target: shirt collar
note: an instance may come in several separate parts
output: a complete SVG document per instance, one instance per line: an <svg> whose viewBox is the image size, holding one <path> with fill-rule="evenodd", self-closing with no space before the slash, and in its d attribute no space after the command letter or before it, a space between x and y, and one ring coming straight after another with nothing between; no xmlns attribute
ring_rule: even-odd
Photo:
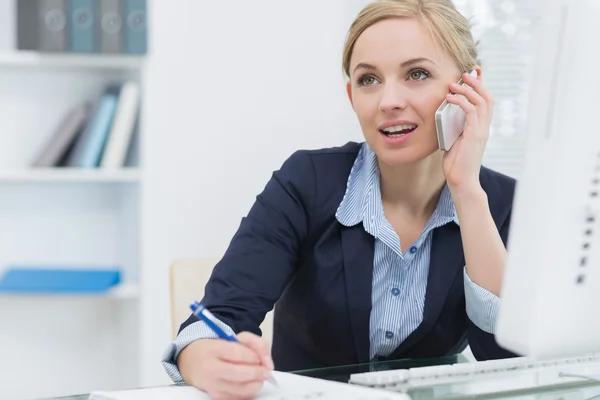
<svg viewBox="0 0 600 400"><path fill-rule="evenodd" d="M336 212L336 218L343 226L353 226L360 223L367 224L383 215L380 190L380 178L376 155L365 141L359 151L349 175L345 194ZM455 207L449 188L445 184L435 210L428 225L432 224L436 227L450 222L459 223Z"/></svg>

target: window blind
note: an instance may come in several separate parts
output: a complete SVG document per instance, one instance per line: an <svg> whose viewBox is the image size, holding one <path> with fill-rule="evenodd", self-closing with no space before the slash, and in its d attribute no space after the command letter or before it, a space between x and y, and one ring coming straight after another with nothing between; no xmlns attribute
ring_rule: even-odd
<svg viewBox="0 0 600 400"><path fill-rule="evenodd" d="M541 21L540 9L535 0L455 0L454 3L459 11L471 20L475 39L479 41L478 49L483 71L484 83L495 99L495 108L488 142L484 159L484 165L518 179L523 165L527 134L527 113L534 52L535 36Z"/></svg>

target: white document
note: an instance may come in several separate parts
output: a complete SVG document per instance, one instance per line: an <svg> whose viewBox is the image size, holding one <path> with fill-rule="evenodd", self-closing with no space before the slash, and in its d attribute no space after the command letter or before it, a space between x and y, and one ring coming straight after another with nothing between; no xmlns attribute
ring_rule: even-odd
<svg viewBox="0 0 600 400"><path fill-rule="evenodd" d="M274 386L266 382L255 399L266 400L309 400L313 399L328 400L410 400L409 395L379 390L348 384L275 371L273 375L279 386ZM208 395L192 387L186 386L168 386L163 387L113 392L95 392L90 395L89 400L209 400Z"/></svg>

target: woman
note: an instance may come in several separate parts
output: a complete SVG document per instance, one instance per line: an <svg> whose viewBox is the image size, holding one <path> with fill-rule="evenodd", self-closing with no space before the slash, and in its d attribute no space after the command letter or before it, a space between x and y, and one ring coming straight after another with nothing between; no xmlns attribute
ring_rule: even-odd
<svg viewBox="0 0 600 400"><path fill-rule="evenodd" d="M202 302L247 346L210 338L215 336L193 316L182 325L178 339L169 347L163 362L172 378L192 384L216 397L242 398L254 395L274 367L284 371L367 362L371 360L444 356L460 352L468 343L478 360L513 356L496 344L493 335L506 254L506 246L515 181L481 166L493 111L493 100L483 84L474 42L466 19L457 12L450 0L379 0L367 5L352 24L345 46L342 66L348 78L347 93L364 133L365 144L350 143L338 148L295 152L273 176L243 222L207 285ZM439 151L433 114L444 99L463 108L468 118L463 133L448 152ZM272 349L259 338L259 324L277 301ZM454 85L461 77L471 88ZM476 69L477 79L465 73Z"/></svg>

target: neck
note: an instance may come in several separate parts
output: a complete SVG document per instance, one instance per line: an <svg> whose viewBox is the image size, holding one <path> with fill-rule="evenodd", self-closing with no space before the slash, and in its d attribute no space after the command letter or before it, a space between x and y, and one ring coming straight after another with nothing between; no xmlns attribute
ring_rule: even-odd
<svg viewBox="0 0 600 400"><path fill-rule="evenodd" d="M415 217L429 216L435 209L445 182L442 166L442 152L436 152L430 156L416 163L397 166L391 166L379 162L382 202L390 207L403 209L403 211Z"/></svg>

